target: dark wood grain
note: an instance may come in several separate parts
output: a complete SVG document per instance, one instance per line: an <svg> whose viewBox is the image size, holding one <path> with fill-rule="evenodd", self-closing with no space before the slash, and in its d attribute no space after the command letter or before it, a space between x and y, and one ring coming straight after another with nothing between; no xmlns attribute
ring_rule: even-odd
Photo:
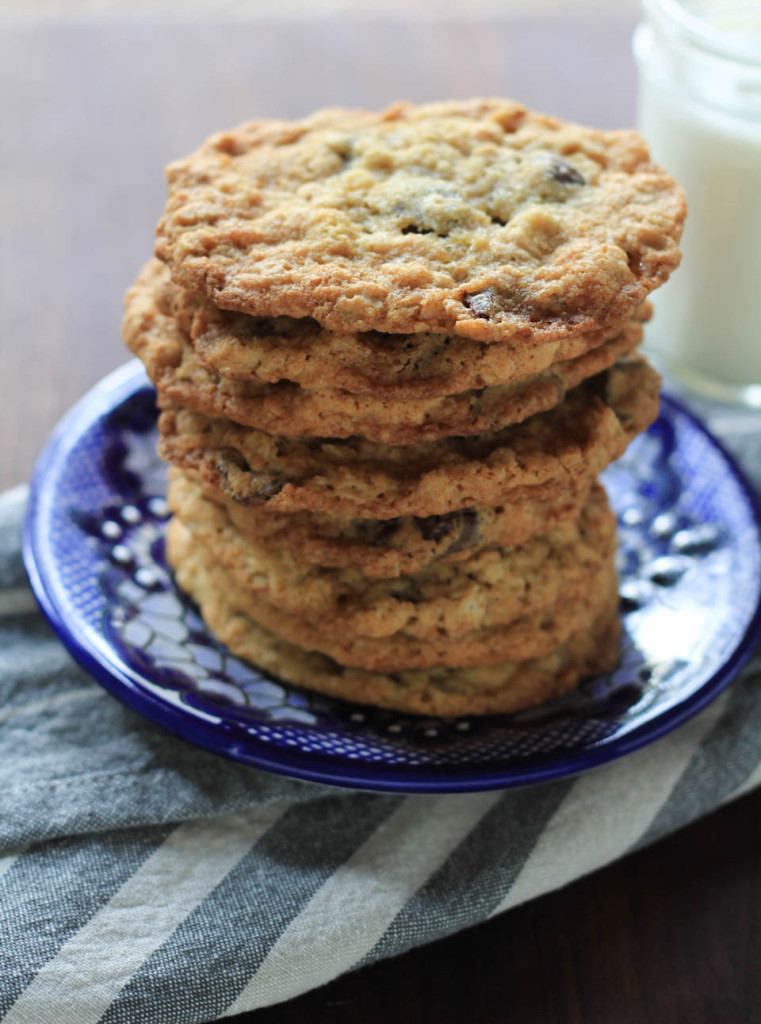
<svg viewBox="0 0 761 1024"><path fill-rule="evenodd" d="M757 968L761 944L758 909L761 893L761 794L752 794L694 825L573 885L513 910L477 928L347 976L291 1002L229 1019L237 1024L382 1024L395 1020L407 1024L514 1024L756 1024L761 1018L761 976Z"/></svg>
<svg viewBox="0 0 761 1024"><path fill-rule="evenodd" d="M400 97L419 99L486 94L513 95L536 107L602 126L629 125L634 120L635 72L630 56L631 17L609 17L461 22L312 20L234 23L126 20L4 24L0 39L0 103L3 127L0 158L0 437L0 488L25 480L38 450L57 418L97 379L127 358L118 338L122 294L151 250L153 226L163 203L162 165L191 148L211 130L260 114L295 116L323 104L379 106ZM761 1019L759 906L761 902L761 795L753 795L645 851L478 928L360 972L287 1004L234 1018L242 1024L389 1024L445 1024L453 1022L536 1024L753 1024Z"/></svg>

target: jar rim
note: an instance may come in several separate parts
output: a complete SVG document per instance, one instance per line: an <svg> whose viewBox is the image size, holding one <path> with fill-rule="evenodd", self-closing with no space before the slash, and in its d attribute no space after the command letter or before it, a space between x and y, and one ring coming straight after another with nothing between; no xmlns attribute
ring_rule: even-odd
<svg viewBox="0 0 761 1024"><path fill-rule="evenodd" d="M691 11L679 0L643 0L644 11L665 32L720 57L729 58L753 65L761 65L761 32L749 39L741 32L718 28L712 25L698 14ZM740 3L724 9L722 13L742 13L757 14L761 30L761 8L758 4Z"/></svg>

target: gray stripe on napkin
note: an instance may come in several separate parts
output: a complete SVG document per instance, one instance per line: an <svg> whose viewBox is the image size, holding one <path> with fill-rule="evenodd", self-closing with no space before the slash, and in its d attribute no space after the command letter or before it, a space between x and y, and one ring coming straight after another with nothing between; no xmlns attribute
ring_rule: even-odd
<svg viewBox="0 0 761 1024"><path fill-rule="evenodd" d="M745 676L736 682L730 691L726 710L711 733L696 750L691 761L671 795L637 845L643 846L689 822L722 803L729 795L737 790L759 765L759 738L761 734L761 674L756 671L750 676Z"/></svg>
<svg viewBox="0 0 761 1024"><path fill-rule="evenodd" d="M85 1024L96 1024L141 962L190 911L232 869L283 812L273 805L227 818L223 826L207 821L191 821L177 827L139 866L105 904L72 935L53 958L43 966L7 1014L6 1024L58 1024L62 1020ZM87 991L87 999L70 1006L60 993L76 992L79 987ZM161 898L167 887L172 892L172 899ZM92 958L92 950L98 950L101 956ZM118 952L113 956L115 939Z"/></svg>
<svg viewBox="0 0 761 1024"><path fill-rule="evenodd" d="M407 902L443 863L499 800L498 792L459 795L406 797L356 852L335 870L273 946L252 979L222 1016L226 1016L269 1005L298 995L355 967L378 941ZM325 940L316 944L314 936L320 936Z"/></svg>
<svg viewBox="0 0 761 1024"><path fill-rule="evenodd" d="M36 615L22 621L5 621L0 624L0 705L6 713L10 708L22 710L31 693L35 702L45 697L67 692L73 687L78 689L86 685L93 694L103 692L88 675L77 667L40 616Z"/></svg>
<svg viewBox="0 0 761 1024"><path fill-rule="evenodd" d="M409 901L377 944L363 957L363 964L390 956L424 942L443 937L486 918L507 894L548 821L574 785L573 780L558 784L539 786L508 792L454 851L448 860Z"/></svg>
<svg viewBox="0 0 761 1024"><path fill-rule="evenodd" d="M213 1020L222 1014L248 982L278 938L340 864L346 861L402 800L398 797L362 795L298 806L287 812L259 843L205 898L139 968L103 1017L101 1024L117 1024L138 1019L146 1004L154 1006L169 1001L177 1020ZM215 935L216 939L212 956L206 937Z"/></svg>
<svg viewBox="0 0 761 1024"><path fill-rule="evenodd" d="M198 749L145 720L109 696L91 677L76 665L39 615L0 620L0 853L43 840L134 826L177 823L190 817L219 816L280 800L305 801L337 794L335 789L263 774ZM19 538L17 522L14 547L6 543L0 568L18 555Z"/></svg>
<svg viewBox="0 0 761 1024"><path fill-rule="evenodd" d="M622 856L636 845L674 789L701 742L710 733L721 716L727 697L723 695L702 713L673 734L627 756L580 776L547 824L514 884L492 915L562 886Z"/></svg>
<svg viewBox="0 0 761 1024"><path fill-rule="evenodd" d="M0 1015L5 1013L38 972L140 866L153 850L163 842L169 830L156 828L115 832L99 837L96 843L83 839L59 840L21 854L0 879L0 980ZM69 1019L73 1022L78 1018L73 1014Z"/></svg>
<svg viewBox="0 0 761 1024"><path fill-rule="evenodd" d="M96 686L88 697L86 675L67 676L68 699L59 692L41 705L38 699L29 700L28 713L14 714L0 727L0 852L22 844L65 835L94 833L131 826L175 823L190 817L215 817L274 801L318 799L335 791L285 779L275 779L207 753L173 737L135 715Z"/></svg>

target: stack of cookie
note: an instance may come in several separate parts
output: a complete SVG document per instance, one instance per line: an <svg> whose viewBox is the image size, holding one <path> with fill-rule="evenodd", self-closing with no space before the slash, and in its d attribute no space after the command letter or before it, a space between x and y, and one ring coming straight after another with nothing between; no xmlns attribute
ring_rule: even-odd
<svg viewBox="0 0 761 1024"><path fill-rule="evenodd" d="M613 665L618 650L615 521L596 476L655 418L659 378L636 351L647 309L644 299L675 268L685 201L671 177L650 163L644 143L632 132L602 132L563 123L503 100L393 107L382 114L328 110L296 123L260 121L217 136L168 171L170 198L158 230L156 255L128 294L124 339L146 365L162 405L160 453L171 463L168 556L180 586L194 598L211 629L235 652L275 676L322 692L405 711L450 715L508 711L540 702Z"/></svg>

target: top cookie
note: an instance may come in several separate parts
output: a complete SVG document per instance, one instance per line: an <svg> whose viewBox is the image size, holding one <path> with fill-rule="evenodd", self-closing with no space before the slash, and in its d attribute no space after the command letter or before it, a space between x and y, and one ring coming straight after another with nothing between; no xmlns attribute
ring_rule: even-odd
<svg viewBox="0 0 761 1024"><path fill-rule="evenodd" d="M209 297L219 307L261 316L311 317L330 331L449 332L485 342L530 338L548 342L621 323L679 262L678 241L685 212L683 193L669 175L650 163L646 145L635 133L595 131L532 112L511 101L476 100L415 106L402 103L381 113L327 109L298 122L258 121L212 137L196 153L168 167L170 198L158 230L156 254L170 266L174 282Z"/></svg>

